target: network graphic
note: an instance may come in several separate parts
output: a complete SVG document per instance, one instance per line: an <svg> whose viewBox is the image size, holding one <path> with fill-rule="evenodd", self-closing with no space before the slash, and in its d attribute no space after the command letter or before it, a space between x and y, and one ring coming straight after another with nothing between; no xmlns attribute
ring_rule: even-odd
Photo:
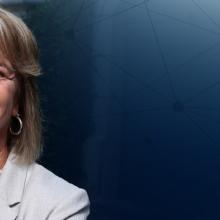
<svg viewBox="0 0 220 220"><path fill-rule="evenodd" d="M54 6L54 12L61 22L62 34L50 35L51 42L62 39L62 45L70 43L71 47L66 49L71 55L66 57L74 68L70 75L53 74L54 80L59 78L64 92L71 85L70 92L74 91L73 96L63 95L63 112L72 112L72 118L76 118L74 109L79 108L80 113L77 121L78 125L77 129L78 134L74 138L79 138L78 144L83 143L83 152L85 164L85 172L94 209L91 219L191 219L215 219L218 214L218 208L214 208L220 197L219 189L220 179L219 173L220 161L220 53L220 3L213 0L95 0L74 0L74 7L67 1L60 3L60 7L73 7L75 12L70 15L58 14L57 6ZM87 135L85 140L80 139L82 127L89 127L92 120L93 125L91 134ZM65 116L56 118L56 124L69 124L68 114L60 114ZM65 104L65 99L72 100L74 107ZM57 50L53 60L62 53ZM57 19L52 19L52 23L58 23ZM56 102L59 97L54 97L52 101ZM78 83L74 84L73 75ZM56 86L51 94L56 93ZM71 52L75 51L74 58ZM62 62L56 59L56 63ZM90 104L84 106L85 102Z"/></svg>
<svg viewBox="0 0 220 220"><path fill-rule="evenodd" d="M206 137L210 142L210 144L219 145L219 135L211 129L218 126L218 117L219 103L218 99L219 77L219 63L218 59L220 26L217 11L218 5L213 1L209 2L203 1L181 1L169 0L165 2L160 0L150 1L117 1L96 0L98 1L81 1L82 5L79 11L75 28L76 42L84 54L92 58L90 62L91 68L99 79L103 88L97 88L97 99L108 100L113 112L108 109L108 117L121 117L122 114L135 115L142 121L146 118L146 126L148 126L147 115L152 111L157 122L157 114L165 116L163 112L170 111L169 121L175 120L177 111L181 117L179 127L184 137L181 120L189 122L188 129L193 128L191 138L193 138L194 129L201 133L201 139ZM98 118L104 114L103 113L93 115ZM169 128L169 122L165 125ZM89 38L90 34L94 39ZM158 130L163 129L158 126Z"/></svg>

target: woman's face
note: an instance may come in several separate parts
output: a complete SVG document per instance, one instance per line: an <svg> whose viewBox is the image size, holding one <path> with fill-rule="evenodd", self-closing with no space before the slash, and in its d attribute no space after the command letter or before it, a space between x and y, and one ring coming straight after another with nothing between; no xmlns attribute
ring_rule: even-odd
<svg viewBox="0 0 220 220"><path fill-rule="evenodd" d="M5 138L7 137L2 137L2 135L6 135L10 121L11 117L16 115L18 111L18 107L15 99L18 85L16 78L12 80L8 79L1 78L1 74L5 71L10 71L9 69L2 66L1 67L2 64L7 66L7 67L11 68L11 64L5 59L0 55L0 140L1 138Z"/></svg>

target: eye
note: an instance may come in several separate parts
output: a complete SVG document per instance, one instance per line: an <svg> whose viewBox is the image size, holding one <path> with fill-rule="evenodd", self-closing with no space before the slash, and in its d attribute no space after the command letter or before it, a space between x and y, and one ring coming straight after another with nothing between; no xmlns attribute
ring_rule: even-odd
<svg viewBox="0 0 220 220"><path fill-rule="evenodd" d="M10 75L8 69L6 67L2 66L0 66L0 77L1 79L5 78L9 78Z"/></svg>
<svg viewBox="0 0 220 220"><path fill-rule="evenodd" d="M0 78L5 78L6 77L5 73L1 70L0 71Z"/></svg>
<svg viewBox="0 0 220 220"><path fill-rule="evenodd" d="M13 79L15 72L10 71L8 68L2 65L0 65L0 79L11 79L9 80Z"/></svg>

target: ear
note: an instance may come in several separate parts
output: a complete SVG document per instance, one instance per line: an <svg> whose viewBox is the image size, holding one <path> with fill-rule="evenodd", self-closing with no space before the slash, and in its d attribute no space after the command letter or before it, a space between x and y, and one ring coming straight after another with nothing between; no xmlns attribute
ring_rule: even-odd
<svg viewBox="0 0 220 220"><path fill-rule="evenodd" d="M16 116L18 113L19 107L20 106L16 103L13 108L12 111L12 116Z"/></svg>

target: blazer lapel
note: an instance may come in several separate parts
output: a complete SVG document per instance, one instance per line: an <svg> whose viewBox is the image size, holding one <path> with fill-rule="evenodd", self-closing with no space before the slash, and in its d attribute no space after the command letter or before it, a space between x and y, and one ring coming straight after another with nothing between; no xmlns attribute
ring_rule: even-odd
<svg viewBox="0 0 220 220"><path fill-rule="evenodd" d="M5 165L4 165L2 173L0 177L0 220L15 220L18 214L19 210L19 205L22 199L23 194L25 187L27 176L28 166L26 165L22 165L17 163L17 155L11 151L9 155Z"/></svg>
<svg viewBox="0 0 220 220"><path fill-rule="evenodd" d="M4 200L1 197L0 199L0 220L15 220L17 216L17 213L15 209L9 207L8 203Z"/></svg>

